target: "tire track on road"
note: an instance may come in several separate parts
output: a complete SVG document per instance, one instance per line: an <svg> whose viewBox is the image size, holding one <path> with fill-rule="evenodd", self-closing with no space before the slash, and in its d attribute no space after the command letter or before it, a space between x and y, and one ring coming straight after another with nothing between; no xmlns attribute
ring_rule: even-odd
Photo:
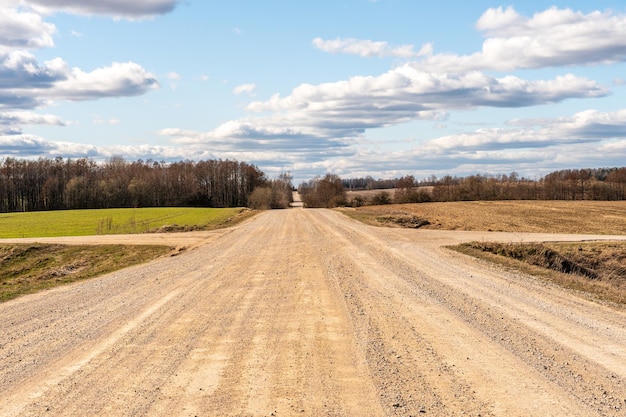
<svg viewBox="0 0 626 417"><path fill-rule="evenodd" d="M559 305L532 285L520 289L512 278L501 278L502 271L484 274L470 258L445 254L441 249L405 243L406 231L401 231L402 238L395 236L398 229L373 229L357 223L337 220L335 213L323 212L326 226L346 252L337 255L337 270L362 270L369 287L360 286L361 298L370 300L377 310L375 322L388 327L420 316L421 321L405 327L406 333L422 328L421 337L429 339L434 351L451 358L457 372L466 374L467 385L476 393L482 392L483 401L496 400L491 409L499 415L537 414L539 410L560 408L569 415L612 415L623 408L626 395L620 370L624 363L624 332L619 332L626 322L622 313L611 311L594 319L603 307L584 302L587 321L595 320L607 329L600 340L593 343L584 340L585 335L598 340L599 335L591 328L587 329L578 322L563 316L563 310L569 311L573 304ZM524 314L550 325L551 334L524 320ZM604 351L612 355L603 368L598 368L594 354L602 356ZM506 397L533 398L533 402L525 401L517 404L518 409L502 409L502 403L511 408L516 403ZM356 273L354 280L344 280L347 292L360 291L353 281L361 275ZM575 337L571 341L561 338L563 331ZM449 393L441 395L449 401L459 394ZM377 321L387 313L388 321ZM389 310L385 313L382 304L388 304ZM580 351L589 352L590 356L580 355ZM576 336L577 331L583 332L583 338ZM558 406L553 399L561 397ZM457 390L465 391L460 384ZM562 289L552 289L562 294ZM438 408L435 402L430 408Z"/></svg>

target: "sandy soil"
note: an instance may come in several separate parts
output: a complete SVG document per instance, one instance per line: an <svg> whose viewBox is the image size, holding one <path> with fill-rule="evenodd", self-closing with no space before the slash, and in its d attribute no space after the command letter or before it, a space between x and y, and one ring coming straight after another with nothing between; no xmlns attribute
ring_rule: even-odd
<svg viewBox="0 0 626 417"><path fill-rule="evenodd" d="M616 239L612 236L534 235L375 228L355 222L334 211L296 209L266 212L232 229L175 236L107 237L111 242L156 240L193 248L177 256L0 304L0 416L307 416L626 416L626 312L588 301L564 289L445 250L440 246L470 239L530 240Z"/></svg>

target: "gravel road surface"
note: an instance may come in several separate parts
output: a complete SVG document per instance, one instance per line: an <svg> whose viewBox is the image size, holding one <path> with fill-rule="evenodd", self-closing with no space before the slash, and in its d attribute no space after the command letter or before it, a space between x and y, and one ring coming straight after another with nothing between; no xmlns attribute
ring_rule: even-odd
<svg viewBox="0 0 626 417"><path fill-rule="evenodd" d="M440 246L466 240L585 240L614 237L457 232L375 228L358 223L330 210L293 209L265 212L240 225L223 231L167 236L106 237L110 243L158 241L190 248L180 254L86 281L0 304L0 416L561 416L626 416L626 311L589 301L570 291L444 249ZM90 239L64 239L66 244Z"/></svg>

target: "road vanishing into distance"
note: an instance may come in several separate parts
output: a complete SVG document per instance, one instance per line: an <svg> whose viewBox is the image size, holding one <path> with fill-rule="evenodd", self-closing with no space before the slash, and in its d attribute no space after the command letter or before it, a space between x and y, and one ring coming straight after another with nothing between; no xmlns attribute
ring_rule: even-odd
<svg viewBox="0 0 626 417"><path fill-rule="evenodd" d="M467 240L571 240L607 237L433 231L369 227L330 210L292 209L264 212L233 228L212 232L170 235L173 243L190 247L180 254L85 281L0 304L0 416L488 416L626 416L626 312L516 272L491 265L441 247ZM167 235L104 238L109 242L167 242ZM95 243L100 237L62 240Z"/></svg>

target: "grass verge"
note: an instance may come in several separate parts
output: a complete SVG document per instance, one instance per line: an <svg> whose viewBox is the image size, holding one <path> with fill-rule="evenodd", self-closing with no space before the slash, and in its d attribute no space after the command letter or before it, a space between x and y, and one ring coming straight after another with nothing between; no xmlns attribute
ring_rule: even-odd
<svg viewBox="0 0 626 417"><path fill-rule="evenodd" d="M567 288L582 292L594 299L626 305L626 242L538 243L506 243L484 242L470 242L459 245L448 247L453 250L524 272Z"/></svg>
<svg viewBox="0 0 626 417"><path fill-rule="evenodd" d="M172 252L172 248L165 246L144 246L134 245L130 246L116 245L76 245L22 244L12 244L8 245L0 245L0 303L22 295L36 292L61 285L86 279L134 265L146 262Z"/></svg>

